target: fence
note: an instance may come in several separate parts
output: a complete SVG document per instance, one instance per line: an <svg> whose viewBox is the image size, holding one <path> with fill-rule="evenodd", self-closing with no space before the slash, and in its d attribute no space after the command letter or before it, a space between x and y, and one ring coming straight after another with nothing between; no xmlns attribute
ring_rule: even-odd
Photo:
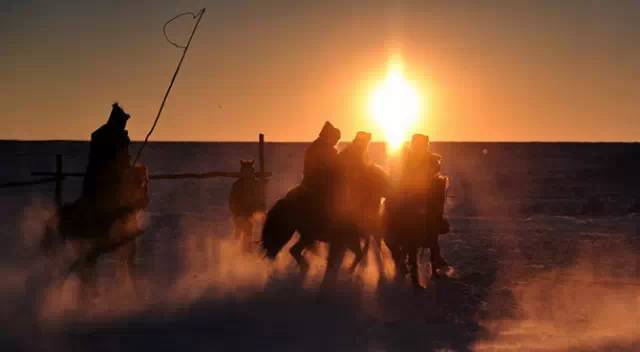
<svg viewBox="0 0 640 352"><path fill-rule="evenodd" d="M63 156L60 154L56 154L56 168L54 172L46 171L32 171L31 176L49 176L43 178L27 181L8 182L0 184L0 188L10 188L35 185L50 183L55 183L54 196L54 201L58 206L62 205L63 195L63 181L68 177L84 177L84 173L80 172L64 172L63 165ZM205 179L219 177L225 177L236 178L240 176L240 171L209 171L211 172L197 173L157 174L150 174L149 179L154 180L189 179ZM260 180L262 185L266 185L267 178L272 176L271 172L265 171L264 146L264 134L260 133L258 143L258 165L259 171L255 174ZM262 196L265 197L264 190Z"/></svg>

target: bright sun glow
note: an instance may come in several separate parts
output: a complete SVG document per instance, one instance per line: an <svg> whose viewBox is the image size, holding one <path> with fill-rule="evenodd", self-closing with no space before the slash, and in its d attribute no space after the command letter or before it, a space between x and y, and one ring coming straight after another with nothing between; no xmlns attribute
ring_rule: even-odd
<svg viewBox="0 0 640 352"><path fill-rule="evenodd" d="M418 121L422 109L420 96L417 91L405 77L401 60L391 60L385 80L378 85L370 97L369 106L370 113L381 128L385 132L386 141L392 150L397 150L413 131Z"/></svg>

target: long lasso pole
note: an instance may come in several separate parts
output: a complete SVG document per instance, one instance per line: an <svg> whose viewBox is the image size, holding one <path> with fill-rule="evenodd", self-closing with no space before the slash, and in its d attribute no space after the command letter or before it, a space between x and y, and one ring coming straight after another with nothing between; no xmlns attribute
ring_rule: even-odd
<svg viewBox="0 0 640 352"><path fill-rule="evenodd" d="M167 21L163 27L163 31L167 40L173 45L179 48L184 48L183 52L169 85L166 91L152 126L145 138L143 143L139 149L134 160L133 165L135 165L139 159L146 145L158 122L169 94L188 50L193 37L205 12L206 8L202 8L196 15L191 12L188 12L180 14ZM197 18L196 23L191 33L187 43L184 47L173 42L166 36L166 26L174 20L186 14L192 14L194 19Z"/></svg>

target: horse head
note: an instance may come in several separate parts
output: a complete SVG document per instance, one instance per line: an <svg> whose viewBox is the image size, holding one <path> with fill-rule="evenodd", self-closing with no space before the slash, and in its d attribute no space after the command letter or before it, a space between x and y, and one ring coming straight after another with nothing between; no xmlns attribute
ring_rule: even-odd
<svg viewBox="0 0 640 352"><path fill-rule="evenodd" d="M253 177L255 174L255 161L253 160L240 160L240 166L241 164L240 171L240 176L243 177Z"/></svg>

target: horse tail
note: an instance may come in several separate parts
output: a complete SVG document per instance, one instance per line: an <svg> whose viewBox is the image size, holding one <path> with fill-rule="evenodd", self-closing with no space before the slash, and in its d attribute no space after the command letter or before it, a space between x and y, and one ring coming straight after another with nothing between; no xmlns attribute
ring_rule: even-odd
<svg viewBox="0 0 640 352"><path fill-rule="evenodd" d="M294 201L285 197L277 201L273 207L267 212L266 219L262 231L262 237L260 243L262 249L268 258L274 259L282 248L288 243L293 236L296 230L294 219L296 218Z"/></svg>

